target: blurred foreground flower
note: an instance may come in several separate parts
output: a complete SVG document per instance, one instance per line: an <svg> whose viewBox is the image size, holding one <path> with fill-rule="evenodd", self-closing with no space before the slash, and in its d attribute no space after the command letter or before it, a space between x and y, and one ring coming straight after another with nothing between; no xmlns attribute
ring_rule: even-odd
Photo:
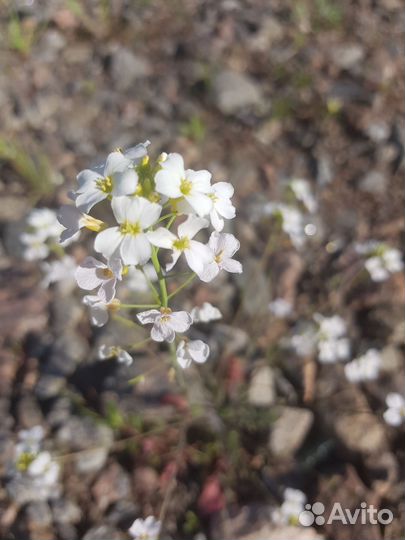
<svg viewBox="0 0 405 540"><path fill-rule="evenodd" d="M386 404L388 408L384 413L383 416L386 423L392 426L397 427L405 422L405 401L404 397L400 394L396 393L389 393L386 398Z"/></svg>
<svg viewBox="0 0 405 540"><path fill-rule="evenodd" d="M145 520L140 518L136 519L128 531L134 540L157 540L159 536L161 528L161 522L152 516L148 516Z"/></svg>

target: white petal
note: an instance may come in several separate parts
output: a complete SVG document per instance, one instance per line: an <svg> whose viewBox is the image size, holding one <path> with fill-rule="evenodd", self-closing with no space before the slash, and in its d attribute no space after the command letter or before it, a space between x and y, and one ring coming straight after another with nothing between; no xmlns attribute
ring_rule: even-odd
<svg viewBox="0 0 405 540"><path fill-rule="evenodd" d="M100 287L97 294L102 302L107 304L111 302L114 298L116 293L116 280L115 278L103 282Z"/></svg>
<svg viewBox="0 0 405 540"><path fill-rule="evenodd" d="M204 363L207 359L209 355L210 350L208 345L201 340L189 341L188 346L189 352L193 360L198 363Z"/></svg>
<svg viewBox="0 0 405 540"><path fill-rule="evenodd" d="M152 309L137 314L137 317L141 324L146 324L153 323L155 322L157 317L161 315L160 311L156 309Z"/></svg>
<svg viewBox="0 0 405 540"><path fill-rule="evenodd" d="M97 275L97 267L95 263L104 264L98 261L92 257L87 257L80 266L76 269L75 276L78 286L83 289L88 290L92 290L102 284L104 280ZM103 268L106 268L106 265L103 265Z"/></svg>
<svg viewBox="0 0 405 540"><path fill-rule="evenodd" d="M119 227L112 227L98 233L95 239L94 246L95 251L103 254L106 258L110 258L116 253L123 238L120 232Z"/></svg>
<svg viewBox="0 0 405 540"><path fill-rule="evenodd" d="M198 192L193 192L189 195L185 196L185 198L192 207L197 214L201 217L206 216L210 212L213 205L212 199L206 195L202 193Z"/></svg>
<svg viewBox="0 0 405 540"><path fill-rule="evenodd" d="M121 173L117 173L114 175L114 179L112 192L112 196L116 197L119 196L123 196L132 194L135 192L138 182L138 176L134 169L127 169Z"/></svg>
<svg viewBox="0 0 405 540"><path fill-rule="evenodd" d="M172 248L173 242L178 238L174 234L165 228L161 227L156 230L146 233L149 240L153 245L161 248L170 249Z"/></svg>
<svg viewBox="0 0 405 540"><path fill-rule="evenodd" d="M186 179L192 182L193 186L193 192L196 191L202 193L209 193L211 190L211 184L210 186L211 176L212 176L210 172L206 170L195 171L191 169L188 169L185 175Z"/></svg>
<svg viewBox="0 0 405 540"><path fill-rule="evenodd" d="M107 308L105 304L99 303L101 304L97 304L90 308L90 317L91 323L95 326L100 327L105 325L108 321L108 312Z"/></svg>
<svg viewBox="0 0 405 540"><path fill-rule="evenodd" d="M219 200L214 204L215 208L220 215L227 219L232 219L235 217L236 213L235 207L233 206L229 200Z"/></svg>
<svg viewBox="0 0 405 540"><path fill-rule="evenodd" d="M133 361L133 359L131 355L126 351L121 349L118 354L117 358L120 363L124 363L126 365L131 365Z"/></svg>
<svg viewBox="0 0 405 540"><path fill-rule="evenodd" d="M111 358L113 349L113 347L110 347L104 344L103 344L99 346L97 355L98 357L98 359L103 360L110 358Z"/></svg>
<svg viewBox="0 0 405 540"><path fill-rule="evenodd" d="M198 277L203 281L207 283L212 281L219 273L220 269L218 264L214 261L213 261L204 266L204 267L201 273L198 274Z"/></svg>
<svg viewBox="0 0 405 540"><path fill-rule="evenodd" d="M124 156L129 159L133 162L138 163L147 155L147 148L150 144L150 140L149 142L148 140L143 143L141 143L124 151Z"/></svg>
<svg viewBox="0 0 405 540"><path fill-rule="evenodd" d="M139 264L143 265L151 258L151 246L146 234L142 233L137 235L125 235L120 247L120 253L124 264L129 265L133 264L135 265Z"/></svg>
<svg viewBox="0 0 405 540"><path fill-rule="evenodd" d="M226 271L232 273L242 273L243 269L242 264L238 261L234 259L226 259L222 262L221 267Z"/></svg>
<svg viewBox="0 0 405 540"><path fill-rule="evenodd" d="M403 419L400 414L396 409L387 409L383 414L384 419L386 423L392 426L397 427L403 422Z"/></svg>
<svg viewBox="0 0 405 540"><path fill-rule="evenodd" d="M205 219L197 217L190 215L187 220L178 226L178 234L179 238L186 237L191 239L202 229L208 227L208 221Z"/></svg>
<svg viewBox="0 0 405 540"><path fill-rule="evenodd" d="M169 320L166 324L176 332L186 332L191 325L193 321L191 316L188 312L184 311L180 311L178 312L173 312L170 316Z"/></svg>
<svg viewBox="0 0 405 540"><path fill-rule="evenodd" d="M388 393L386 397L386 403L389 408L397 408L399 409L405 406L405 401L403 396L397 393Z"/></svg>
<svg viewBox="0 0 405 540"><path fill-rule="evenodd" d="M212 253L210 249L205 245L199 242L192 240L190 243L190 248L185 250L184 252L188 265L195 273L200 274L203 270L205 265L212 261Z"/></svg>
<svg viewBox="0 0 405 540"><path fill-rule="evenodd" d="M103 177L99 173L90 169L86 169L82 171L77 175L77 181L79 186L77 190L78 194L88 190L91 186L95 186L97 181Z"/></svg>
<svg viewBox="0 0 405 540"><path fill-rule="evenodd" d="M155 183L156 191L171 198L177 198L182 196L180 188L181 177L174 176L170 171L162 170L156 174L155 179Z"/></svg>
<svg viewBox="0 0 405 540"><path fill-rule="evenodd" d="M87 213L91 210L92 207L106 198L107 194L100 190L96 188L95 189L89 190L82 193L78 194L75 200L76 207L82 212Z"/></svg>
<svg viewBox="0 0 405 540"><path fill-rule="evenodd" d="M174 341L175 337L175 333L173 329L169 327L167 323L155 323L151 331L151 338L155 341L159 342L166 341L170 343Z"/></svg>
<svg viewBox="0 0 405 540"><path fill-rule="evenodd" d="M223 230L224 224L224 220L220 218L218 212L213 208L210 213L210 215L211 223L214 229L219 232Z"/></svg>
<svg viewBox="0 0 405 540"><path fill-rule="evenodd" d="M121 224L128 220L128 216L130 207L131 207L131 202L135 199L131 199L130 197L123 196L121 197L113 197L111 205L116 221Z"/></svg>
<svg viewBox="0 0 405 540"><path fill-rule="evenodd" d="M139 198L141 206L140 216L139 217L139 221L143 229L145 229L151 226L158 220L162 210L162 208L159 204L151 202L143 198Z"/></svg>
<svg viewBox="0 0 405 540"><path fill-rule="evenodd" d="M121 152L116 151L109 154L106 161L104 171L104 177L112 176L116 173L122 172L129 168L131 164L130 160L124 156Z"/></svg>
<svg viewBox="0 0 405 540"><path fill-rule="evenodd" d="M212 185L212 190L219 198L224 199L229 199L233 196L234 192L234 188L233 185L227 182L218 182Z"/></svg>
<svg viewBox="0 0 405 540"><path fill-rule="evenodd" d="M75 206L71 205L64 205L58 210L57 218L60 224L67 229L71 229L77 232L81 226L80 222L83 216L82 212L80 212Z"/></svg>
<svg viewBox="0 0 405 540"><path fill-rule="evenodd" d="M172 258L171 262L166 265L166 272L170 272L177 262L182 252L178 250L174 250L172 254Z"/></svg>

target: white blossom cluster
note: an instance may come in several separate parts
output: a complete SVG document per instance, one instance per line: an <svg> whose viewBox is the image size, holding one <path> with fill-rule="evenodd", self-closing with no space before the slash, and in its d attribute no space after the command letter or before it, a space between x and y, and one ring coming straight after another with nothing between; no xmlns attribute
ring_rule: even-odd
<svg viewBox="0 0 405 540"><path fill-rule="evenodd" d="M11 497L22 503L28 502L30 500L45 500L57 496L61 488L58 483L60 470L59 464L54 460L49 452L42 449L42 445L44 436L44 432L42 426L36 426L28 430L23 430L19 432L14 454L14 461L10 471L10 480L7 484L7 489Z"/></svg>
<svg viewBox="0 0 405 540"><path fill-rule="evenodd" d="M346 335L347 330L345 321L339 316L326 317L316 312L313 317L315 325L308 326L303 332L295 334L291 339L291 345L299 356L306 356L316 353L318 360L322 363L332 363L342 360L346 360L350 354L350 342Z"/></svg>
<svg viewBox="0 0 405 540"><path fill-rule="evenodd" d="M233 258L240 246L239 241L231 234L222 232L226 221L235 217L235 208L231 201L235 188L228 182L211 183L211 173L205 170L186 169L182 156L176 153L161 154L155 163L147 155L148 141L126 151L116 150L108 155L105 163L93 169L85 169L77 176L78 188L71 196L74 205L62 206L57 217L64 228L61 238L62 243L77 238L81 229L86 228L96 233L93 247L98 257L88 256L74 272L79 287L92 293L84 297L83 302L90 307L91 322L99 327L107 323L109 312L119 309L122 304L116 297L118 284L127 279L131 290L141 292L150 289L156 303L148 305L134 304L139 310L142 306L151 308L136 314L141 325L152 325L150 336L155 342L177 343L177 358L180 365L185 368L193 361L201 364L208 358L209 346L200 340L190 341L185 337L176 338L177 334L184 334L198 317L197 312L173 311L169 304L172 295L168 294L167 281L177 269L178 261L183 260L190 270L189 278L197 277L204 282L210 282L222 272L242 273L242 264ZM128 353L118 347L99 350L99 357L117 356L119 360L129 364ZM103 222L90 215L93 208L101 202L108 205L109 220ZM207 243L196 238L199 232L211 226L212 230ZM201 312L199 321L213 320L220 317L213 307L213 313L207 317Z"/></svg>
<svg viewBox="0 0 405 540"><path fill-rule="evenodd" d="M402 271L404 266L402 253L397 249L393 248L382 242L372 240L365 243L356 245L355 249L359 255L365 256L365 260L364 265L372 280L376 282L386 281L390 276L392 274Z"/></svg>
<svg viewBox="0 0 405 540"><path fill-rule="evenodd" d="M375 349L369 349L365 354L353 360L345 365L345 375L348 380L353 383L358 383L377 379L379 375L381 366L381 355L379 351Z"/></svg>
<svg viewBox="0 0 405 540"><path fill-rule="evenodd" d="M301 490L290 488L285 488L283 495L284 499L280 507L276 509L272 512L272 519L274 523L281 525L298 525L298 518L300 514L304 509L305 503L308 501L306 496Z"/></svg>
<svg viewBox="0 0 405 540"><path fill-rule="evenodd" d="M27 231L21 234L20 239L24 247L23 257L29 261L46 259L50 253L52 248L58 241L63 228L60 224L57 218L56 212L48 208L38 208L31 211L26 220L27 227Z"/></svg>
<svg viewBox="0 0 405 540"><path fill-rule="evenodd" d="M144 519L140 518L136 519L128 531L133 540L158 540L161 529L161 522L153 516L149 516Z"/></svg>

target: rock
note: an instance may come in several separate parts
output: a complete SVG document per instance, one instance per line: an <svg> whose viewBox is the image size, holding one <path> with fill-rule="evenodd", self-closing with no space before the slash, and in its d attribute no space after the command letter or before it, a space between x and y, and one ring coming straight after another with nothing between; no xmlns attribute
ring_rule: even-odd
<svg viewBox="0 0 405 540"><path fill-rule="evenodd" d="M58 396L66 384L66 380L64 376L48 375L42 375L39 379L35 388L35 392L39 400L44 400Z"/></svg>
<svg viewBox="0 0 405 540"><path fill-rule="evenodd" d="M136 80L148 76L151 70L150 66L146 59L132 53L129 49L123 48L119 48L114 53L112 57L111 72L116 88L121 91L128 90L134 82Z"/></svg>
<svg viewBox="0 0 405 540"><path fill-rule="evenodd" d="M24 515L26 527L29 533L29 538L33 540L52 540L53 536L52 523L52 513L48 504L43 501L35 501L28 503L24 510Z"/></svg>
<svg viewBox="0 0 405 540"><path fill-rule="evenodd" d="M70 399L66 397L62 397L54 401L48 414L46 418L49 425L54 428L60 426L66 422L71 415L71 411L72 405Z"/></svg>
<svg viewBox="0 0 405 540"><path fill-rule="evenodd" d="M217 106L222 113L228 115L235 114L246 108L256 108L262 106L262 97L260 88L257 83L248 76L234 71L223 71L214 79L213 92L213 98Z"/></svg>
<svg viewBox="0 0 405 540"><path fill-rule="evenodd" d="M128 530L136 518L139 517L140 511L139 507L135 505L132 501L126 500L121 500L116 503L108 514L107 517L108 524L112 525L121 529Z"/></svg>
<svg viewBox="0 0 405 540"><path fill-rule="evenodd" d="M273 370L268 366L262 366L255 369L252 375L248 391L248 400L250 404L261 407L265 407L274 404L276 398L275 391L275 379Z"/></svg>
<svg viewBox="0 0 405 540"><path fill-rule="evenodd" d="M384 449L386 445L386 441L385 430L383 426L372 413L365 412L341 415L336 418L334 425L337 435L348 448L353 451L368 454L378 453Z"/></svg>
<svg viewBox="0 0 405 540"><path fill-rule="evenodd" d="M241 284L241 288L244 292L243 297L243 312L250 317L255 317L259 318L268 316L268 305L270 301L270 284L268 275L266 273L260 260L248 259L244 264L243 273L239 276L239 281Z"/></svg>
<svg viewBox="0 0 405 540"><path fill-rule="evenodd" d="M76 367L80 361L84 360L89 351L88 342L78 333L71 331L65 331L55 342L52 346L46 363L44 367L44 372L56 375L70 375L75 371Z"/></svg>
<svg viewBox="0 0 405 540"><path fill-rule="evenodd" d="M26 395L19 400L17 407L17 411L19 423L24 429L30 428L42 423L43 417L40 409L36 401L32 395Z"/></svg>
<svg viewBox="0 0 405 540"><path fill-rule="evenodd" d="M122 540L128 537L123 535L116 529L110 526L106 525L100 525L92 528L88 530L86 534L84 535L82 540Z"/></svg>
<svg viewBox="0 0 405 540"><path fill-rule="evenodd" d="M79 452L74 458L77 471L86 474L96 472L101 469L104 465L108 456L108 453L113 441L113 432L107 425L97 424L87 417L83 418L76 417L72 417L56 432L56 439L59 445L70 450Z"/></svg>
<svg viewBox="0 0 405 540"><path fill-rule="evenodd" d="M335 64L342 69L350 70L360 63L363 59L365 54L364 48L357 44L343 44L345 45L335 46L332 50L332 58Z"/></svg>
<svg viewBox="0 0 405 540"><path fill-rule="evenodd" d="M369 193L378 194L383 194L387 187L387 183L388 179L384 174L378 171L369 171L360 181L359 186L361 190Z"/></svg>
<svg viewBox="0 0 405 540"><path fill-rule="evenodd" d="M381 357L382 371L389 373L395 374L400 372L401 368L404 364L404 358L401 350L394 346L386 346L381 352Z"/></svg>
<svg viewBox="0 0 405 540"><path fill-rule="evenodd" d="M52 502L52 510L55 523L64 524L75 524L79 522L82 518L82 510L77 504L70 500L64 498L60 498Z"/></svg>
<svg viewBox="0 0 405 540"><path fill-rule="evenodd" d="M128 474L116 463L112 463L107 469L103 471L97 479L92 487L92 494L96 501L98 507L103 514L111 504L129 497L131 492L130 487L130 482Z"/></svg>
<svg viewBox="0 0 405 540"><path fill-rule="evenodd" d="M313 424L313 414L310 410L286 406L281 409L279 416L272 426L269 438L269 448L274 456L289 458L293 456L301 447Z"/></svg>

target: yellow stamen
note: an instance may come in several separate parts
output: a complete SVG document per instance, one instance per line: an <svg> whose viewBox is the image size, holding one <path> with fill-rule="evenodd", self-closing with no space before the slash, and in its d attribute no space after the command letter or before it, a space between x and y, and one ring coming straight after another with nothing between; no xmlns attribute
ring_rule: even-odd
<svg viewBox="0 0 405 540"><path fill-rule="evenodd" d="M173 248L174 248L180 251L184 251L184 250L189 248L190 246L190 241L188 237L184 237L173 241Z"/></svg>
<svg viewBox="0 0 405 540"><path fill-rule="evenodd" d="M192 189L192 182L186 179L182 179L180 185L180 190L183 195L186 196L190 194Z"/></svg>
<svg viewBox="0 0 405 540"><path fill-rule="evenodd" d="M123 234L128 234L136 236L142 232L142 228L138 222L134 223L131 223L127 221L123 222L120 227L120 232Z"/></svg>
<svg viewBox="0 0 405 540"><path fill-rule="evenodd" d="M96 181L96 185L98 189L104 193L108 194L112 192L113 184L112 178L109 176L104 178L100 178Z"/></svg>

